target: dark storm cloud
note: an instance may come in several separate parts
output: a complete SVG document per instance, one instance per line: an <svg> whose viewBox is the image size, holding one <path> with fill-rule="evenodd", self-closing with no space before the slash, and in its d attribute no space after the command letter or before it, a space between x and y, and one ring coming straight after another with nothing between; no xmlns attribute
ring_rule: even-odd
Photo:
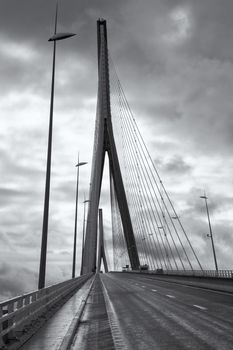
<svg viewBox="0 0 233 350"><path fill-rule="evenodd" d="M190 1L186 2L158 2L150 7L150 13L146 11L140 11L140 3L138 14L132 12L128 26L128 34L121 43L122 50L126 61L118 59L117 52L113 52L120 67L120 77L122 81L126 81L126 90L133 110L138 114L139 122L142 116L155 120L154 124L155 132L160 120L159 131L175 134L185 142L189 141L189 148L195 144L196 150L210 154L216 153L232 152L232 132L233 128L231 114L233 108L231 94L233 89L232 80L232 67L231 63L218 56L218 52L228 48L230 43L226 40L222 40L222 32L232 32L233 28L228 22L222 21L220 16L218 21L218 10L221 5L215 0L212 7L209 1L199 2ZM168 23L172 20L168 17L175 11L181 11L182 7L187 13L187 20L190 27L186 37L169 42L160 38L172 36L177 28L170 28ZM128 41L132 35L133 29L139 28L142 23L138 36L134 36L134 50L130 45L127 50ZM208 43L221 41L221 49L217 46L210 45L211 59L208 55ZM174 22L178 26L182 12ZM228 10L233 6L228 0L227 5ZM221 31L218 30L219 22L221 21ZM206 26L205 13L209 23ZM206 51L202 51L201 46L205 47ZM224 15L225 9L219 13ZM164 23L159 20L160 15ZM212 27L212 31L205 28ZM157 9L153 13L152 8ZM216 50L216 56L212 53ZM159 31L155 30L158 25Z"/></svg>
<svg viewBox="0 0 233 350"><path fill-rule="evenodd" d="M188 173L192 170L192 166L187 162L179 155L176 155L176 156L166 162L162 164L160 163L161 170L164 171L167 175L168 177L170 172L171 173L179 175Z"/></svg>
<svg viewBox="0 0 233 350"><path fill-rule="evenodd" d="M214 100L219 104L214 92L213 98L207 96L207 92L217 83L215 90L224 97L225 91L224 87L219 91L221 81L229 74L230 66L221 72L219 79L215 82L211 78L219 67L213 60L208 61L208 55L200 49L203 45L207 53L208 45L201 44L200 40L208 43L212 40L222 46L229 47L227 40L218 40L212 33L217 33L221 38L225 32L230 31L228 20L219 27L216 20L220 12L223 17L232 6L228 1L226 6L219 6L217 1L212 2L210 7L208 0L198 4L193 1L159 1L155 2L147 1L147 8L143 4L143 11L130 11L132 2L114 4L102 1L97 4L92 2L88 3L80 2L61 3L59 21L65 29L77 27L78 31L78 37L67 42L59 52L61 62L72 54L82 66L86 65L90 69L85 69L85 76L80 75L81 69L77 68L77 78L66 87L68 105L74 97L74 94L87 93L91 88L95 97L96 84L90 84L88 76L94 75L96 61L96 46L95 21L98 16L105 15L110 18L109 23L109 40L116 60L121 72L120 77L132 82L132 86L126 86L128 94L135 110L139 115L143 114L149 118L155 118L166 124L166 120L173 122L183 116L184 123L177 124L179 134L187 132L187 123L193 126L193 134L191 138L199 139L199 147L212 150L218 141L218 151L224 146L226 138L229 143L232 136L232 126L229 112L214 108L205 111L201 110L203 103L213 106ZM27 38L29 44L39 48L39 57L31 60L26 72L18 66L13 67L4 65L8 78L8 85L11 80L9 73L13 71L12 78L17 77L14 72L21 75L23 85L37 81L36 76L40 76L41 90L48 94L49 84L49 76L43 78L44 71L40 70L51 57L51 47L43 41L52 26L54 3L38 3L34 1L28 5L25 0L22 7L11 1L1 10L9 16L8 25L3 21L3 33L14 33L17 27L17 34ZM168 48L160 38L169 31L178 29L169 27L170 20L169 16L173 11L182 7L189 10L191 27L191 37L178 45L178 52L173 48L172 56L167 55ZM217 120L219 114L226 122L212 123L210 127L209 148L204 134L205 126L209 119ZM210 67L214 64L213 69L207 69L206 78L202 83L201 77L202 71L208 63ZM190 57L190 70L185 67L187 54ZM60 86L58 80L57 91L58 96L62 93L64 86ZM220 52L225 51L211 45L209 50ZM166 18L165 23L161 23L160 17ZM141 3L137 1L138 10L142 7ZM180 104L183 100L187 102L181 108ZM135 32L140 27L139 33L135 37ZM117 56L121 57L124 51L123 59L119 60ZM47 81L47 88L45 88L43 81ZM164 86L170 82L170 89ZM20 83L21 77L14 80ZM25 12L31 15L25 18ZM26 21L22 27L22 18ZM144 92L143 99L139 96ZM195 114L190 110L195 108ZM208 19L208 26L204 25ZM159 100L163 96L164 102ZM137 80L139 85L134 85ZM232 104L228 108L232 110ZM184 91L182 96L181 89Z"/></svg>
<svg viewBox="0 0 233 350"><path fill-rule="evenodd" d="M225 1L222 3L216 0L208 0L204 1L188 1L189 4L192 10L192 18L194 29L192 33L192 41L188 43L190 54L199 54L204 57L207 57L211 59L216 59L221 61L228 60L232 61L233 54L232 41L232 17L233 5L231 1Z"/></svg>
<svg viewBox="0 0 233 350"><path fill-rule="evenodd" d="M49 2L43 1L21 2L11 1L0 5L0 10L4 15L1 22L1 38L2 44L1 48L2 54L0 57L1 63L1 73L3 84L1 84L2 92L7 94L8 90L14 91L29 90L44 96L49 96L50 82L50 71L48 63L50 64L52 60L52 49L51 44L46 40L53 34L55 1ZM64 69L71 65L69 60L76 61L78 65L73 64L72 78L76 75L78 79L72 79L72 83L65 87L63 82L60 88L59 79L59 73L56 89L56 95L60 97L60 89L64 93L64 89L69 92L69 97L74 99L75 95L89 94L92 86L93 94L96 97L95 83L91 84L91 77L96 76L96 17L93 19L95 12L101 13L101 2L92 9L84 3L74 1L69 3L68 8L66 3L60 3L59 26L63 31L73 31L79 35L77 37L58 46L58 53L57 66Z"/></svg>
<svg viewBox="0 0 233 350"><path fill-rule="evenodd" d="M6 3L0 5L0 10L4 15L0 24L1 32L16 41L25 38L25 42L32 43L37 42L39 50L45 46L44 40L48 39L48 35L52 35L54 28L54 21L56 1L49 1L43 0L39 2L35 0L30 1L26 0L22 0L20 3L14 0L11 0ZM96 20L100 17L112 17L115 24L114 19L121 11L121 5L124 1L118 1L117 3L101 0L97 2L91 1L80 1L78 2L73 0L68 3L64 1L59 1L59 7L58 30L65 31L73 31L77 32L79 38L77 46L73 48L76 53L78 48L79 54L82 55L84 50L89 50L90 47L96 47ZM72 50L73 45L68 49ZM48 44L48 47L52 45Z"/></svg>

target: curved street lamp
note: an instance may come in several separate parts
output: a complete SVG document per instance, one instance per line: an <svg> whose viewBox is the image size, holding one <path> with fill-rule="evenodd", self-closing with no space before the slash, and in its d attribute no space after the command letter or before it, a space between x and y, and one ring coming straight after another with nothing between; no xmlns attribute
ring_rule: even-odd
<svg viewBox="0 0 233 350"><path fill-rule="evenodd" d="M53 42L53 52L52 75L51 87L50 110L49 125L48 142L47 157L46 180L45 188L44 207L43 222L42 235L41 248L40 265L39 276L38 289L44 288L45 284L46 261L47 253L47 246L48 226L49 208L50 186L51 165L52 143L52 139L53 117L54 95L55 68L56 52L56 41L65 39L76 35L72 33L57 33L57 25L58 7L58 3L56 6L55 23L54 35L48 40Z"/></svg>
<svg viewBox="0 0 233 350"><path fill-rule="evenodd" d="M213 253L215 266L216 271L218 271L218 267L216 255L214 243L212 229L210 221L209 211L207 201L208 197L204 194L203 196L200 196L200 198L205 200L205 202L207 214L208 221L210 234L206 234L208 235L206 236L211 238L211 240Z"/></svg>
<svg viewBox="0 0 233 350"><path fill-rule="evenodd" d="M81 264L80 275L84 274L83 273L83 265L84 253L84 249L85 233L85 229L86 213L86 203L89 203L90 201L89 199L85 200L85 196L84 194L84 199L83 204L84 206L83 210L84 208L83 215L83 228L82 245L82 249Z"/></svg>
<svg viewBox="0 0 233 350"><path fill-rule="evenodd" d="M78 207L78 199L79 181L79 167L87 164L87 162L79 162L79 156L78 159L78 164L76 164L77 170L77 175L76 192L76 197L75 214L75 219L74 234L74 238L73 255L73 259L72 274L72 278L76 277L75 276L76 262L76 250L77 232L77 225Z"/></svg>

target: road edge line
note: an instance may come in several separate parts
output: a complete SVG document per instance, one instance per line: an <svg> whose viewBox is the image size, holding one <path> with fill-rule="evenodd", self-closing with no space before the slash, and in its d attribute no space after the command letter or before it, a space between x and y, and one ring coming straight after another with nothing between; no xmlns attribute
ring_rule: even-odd
<svg viewBox="0 0 233 350"><path fill-rule="evenodd" d="M225 291L221 289L214 289L210 287L201 286L199 285L195 286L184 282L183 283L180 281L170 281L163 279L154 277L150 278L150 277L148 278L148 275L144 274L145 275L140 275L146 277L147 279L154 281L152 280L160 281L166 283L171 283L175 284L192 288L197 289L206 290L211 292L225 295L229 295L232 296L233 294L233 292L229 291Z"/></svg>
<svg viewBox="0 0 233 350"><path fill-rule="evenodd" d="M111 301L107 290L102 279L103 278L100 278L102 286L102 289L104 297L106 309L110 326L112 337L114 344L116 350L129 350L129 348L125 343L122 338L122 334L120 330L119 322L115 312L114 307Z"/></svg>

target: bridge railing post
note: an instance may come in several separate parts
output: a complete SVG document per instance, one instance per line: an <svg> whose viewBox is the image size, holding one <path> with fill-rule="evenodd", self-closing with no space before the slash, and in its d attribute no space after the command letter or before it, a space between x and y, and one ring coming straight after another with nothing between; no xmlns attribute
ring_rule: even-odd
<svg viewBox="0 0 233 350"><path fill-rule="evenodd" d="M24 305L25 311L23 319L23 323L24 325L23 330L25 327L25 320L29 321L30 311L31 313L31 309L32 308L26 307L30 305L31 296L30 295L26 295L24 299Z"/></svg>
<svg viewBox="0 0 233 350"><path fill-rule="evenodd" d="M1 324L1 331L3 331L8 328L8 320L4 320L4 317ZM8 334L3 334L3 336L1 338L1 345L3 345L7 344L8 340ZM1 312L3 316L8 314L8 310L6 308L2 308Z"/></svg>
<svg viewBox="0 0 233 350"><path fill-rule="evenodd" d="M16 309L19 310L23 307L23 300L22 298L20 299L16 302ZM21 332L23 332L23 325L21 324L19 324L18 328L17 326L16 336L20 335ZM20 322L22 316L19 314L18 313L15 317L15 322L18 323L19 323L19 320Z"/></svg>
<svg viewBox="0 0 233 350"><path fill-rule="evenodd" d="M12 317L8 317L5 321L3 317L2 328L2 330L9 329L9 330L6 335L5 333L2 338L4 344L6 344L11 340L15 339L15 333L13 327L15 322L15 318L13 315ZM2 310L3 315L7 315L11 316L11 315L14 311L14 304L15 304L12 300L7 306L7 307Z"/></svg>

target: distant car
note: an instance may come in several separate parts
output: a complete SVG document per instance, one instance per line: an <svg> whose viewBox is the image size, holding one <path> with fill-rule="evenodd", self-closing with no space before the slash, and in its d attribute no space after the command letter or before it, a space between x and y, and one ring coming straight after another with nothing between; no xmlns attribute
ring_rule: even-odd
<svg viewBox="0 0 233 350"><path fill-rule="evenodd" d="M162 268L158 268L157 270L156 268L156 273L159 274L163 274L164 273Z"/></svg>
<svg viewBox="0 0 233 350"><path fill-rule="evenodd" d="M149 270L149 266L146 264L142 265L141 264L139 268L140 270L141 271L148 271Z"/></svg>
<svg viewBox="0 0 233 350"><path fill-rule="evenodd" d="M124 266L122 268L122 272L126 272L129 271L129 265Z"/></svg>

